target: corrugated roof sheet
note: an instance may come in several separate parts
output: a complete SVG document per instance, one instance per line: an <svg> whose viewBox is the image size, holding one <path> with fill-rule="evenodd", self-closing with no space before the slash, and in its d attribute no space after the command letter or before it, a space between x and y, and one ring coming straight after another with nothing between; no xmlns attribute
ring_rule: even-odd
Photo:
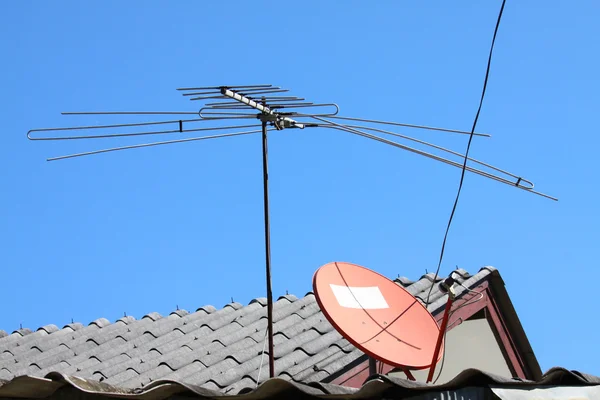
<svg viewBox="0 0 600 400"><path fill-rule="evenodd" d="M43 377L52 372L89 379L124 388L136 388L145 387L158 380L170 380L225 393L238 393L240 389L254 386L268 378L267 356L263 354L266 325L266 298L256 298L246 306L233 302L218 310L212 306L204 306L191 313L178 309L166 317L152 312L137 320L129 315L111 323L102 317L85 326L80 323L69 324L60 329L54 325L47 325L34 331L24 328L0 338L0 379L9 380L22 375ZM365 355L345 340L331 325L321 312L313 294L309 293L301 298L290 295L280 297L274 304L274 336L275 370L280 379L296 382L326 382L351 363ZM434 275L428 273L415 282L398 277L396 281L424 303ZM456 269L455 277L463 285L469 288L484 280L494 269L486 266L473 276L461 269ZM435 313L443 308L447 298L435 285L430 298L429 310ZM465 288L458 286L457 291L459 295Z"/></svg>
<svg viewBox="0 0 600 400"><path fill-rule="evenodd" d="M267 380L258 387L244 387L237 395L228 395L221 392L190 384L161 380L139 389L125 389L89 380L52 373L45 378L33 377L19 377L9 381L0 381L0 398L28 399L47 398L62 390L64 395L58 398L82 398L78 396L69 396L70 393L116 398L125 398L139 400L162 400L176 396L195 397L206 399L214 399L226 397L228 399L267 400L284 397L288 398L357 399L406 398L433 392L446 393L466 388L488 387L515 388L542 388L551 386L586 387L600 385L600 378L561 368L552 368L537 382L505 378L473 369L464 371L448 383L440 385L432 385L379 375L373 376L359 389L318 382L307 384L292 382L277 378Z"/></svg>

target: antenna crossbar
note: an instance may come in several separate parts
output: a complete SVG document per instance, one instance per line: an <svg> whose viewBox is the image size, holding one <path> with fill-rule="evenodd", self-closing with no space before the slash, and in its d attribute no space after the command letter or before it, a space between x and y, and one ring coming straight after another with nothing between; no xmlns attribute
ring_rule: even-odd
<svg viewBox="0 0 600 400"><path fill-rule="evenodd" d="M298 122L288 117L282 116L267 106L265 100L265 104L262 104L242 94L226 88L222 88L221 92L224 96L228 97L257 110L263 114L259 117L262 121L273 123L278 129L289 128L297 128L304 129L305 125ZM228 113L223 113L220 115L227 114Z"/></svg>

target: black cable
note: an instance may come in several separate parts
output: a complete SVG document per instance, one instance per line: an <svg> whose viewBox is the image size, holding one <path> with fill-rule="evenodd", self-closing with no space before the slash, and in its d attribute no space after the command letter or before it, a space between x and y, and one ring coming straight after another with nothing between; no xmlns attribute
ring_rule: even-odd
<svg viewBox="0 0 600 400"><path fill-rule="evenodd" d="M448 234L456 210L463 184L466 169L467 159L478 120L485 95L490 69L493 51L497 34L504 8L506 0L503 0L499 13L495 28L488 59L487 68L480 101L469 138L465 155L464 162L462 169L461 177L456 197L447 226L441 248L439 262L427 297L426 306L429 305L429 299L439 273L441 266Z"/></svg>

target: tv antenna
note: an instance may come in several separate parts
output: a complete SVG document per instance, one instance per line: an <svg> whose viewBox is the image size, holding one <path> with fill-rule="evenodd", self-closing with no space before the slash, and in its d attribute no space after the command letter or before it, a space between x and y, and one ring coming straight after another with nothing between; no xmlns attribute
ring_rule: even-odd
<svg viewBox="0 0 600 400"><path fill-rule="evenodd" d="M165 120L104 125L79 126L55 128L32 129L27 134L28 139L35 141L56 141L102 139L166 135L178 138L167 140L105 148L90 151L52 157L47 161L55 161L125 150L256 134L262 134L262 158L267 300L269 358L270 376L274 378L273 329L270 246L268 171L268 131L279 131L289 129L307 129L322 128L341 131L373 140L461 169L466 158L462 154L441 146L389 130L393 127L429 130L456 134L471 135L466 131L379 120L339 116L339 106L334 103L313 103L303 98L286 94L289 90L269 84L252 84L181 88L177 89L186 97L204 104L198 111L133 111L63 112L62 115L116 115L153 117L170 115L181 117ZM534 183L522 177L473 158L466 157L473 166L465 166L467 171L548 199L557 200L553 197L534 190ZM378 135L385 135L424 146L428 152ZM193 132L211 132L206 136L180 137ZM473 136L486 137L491 135L473 132ZM195 116L195 118L180 118L184 115ZM261 122L249 123L248 119Z"/></svg>

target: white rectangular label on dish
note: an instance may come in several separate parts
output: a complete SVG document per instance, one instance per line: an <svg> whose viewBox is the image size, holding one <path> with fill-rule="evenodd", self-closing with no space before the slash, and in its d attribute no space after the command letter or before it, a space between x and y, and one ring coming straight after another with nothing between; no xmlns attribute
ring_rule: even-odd
<svg viewBox="0 0 600 400"><path fill-rule="evenodd" d="M379 288L377 286L373 287L353 287L330 284L330 286L338 302L342 307L360 309L360 308L367 309L384 309L389 307Z"/></svg>

